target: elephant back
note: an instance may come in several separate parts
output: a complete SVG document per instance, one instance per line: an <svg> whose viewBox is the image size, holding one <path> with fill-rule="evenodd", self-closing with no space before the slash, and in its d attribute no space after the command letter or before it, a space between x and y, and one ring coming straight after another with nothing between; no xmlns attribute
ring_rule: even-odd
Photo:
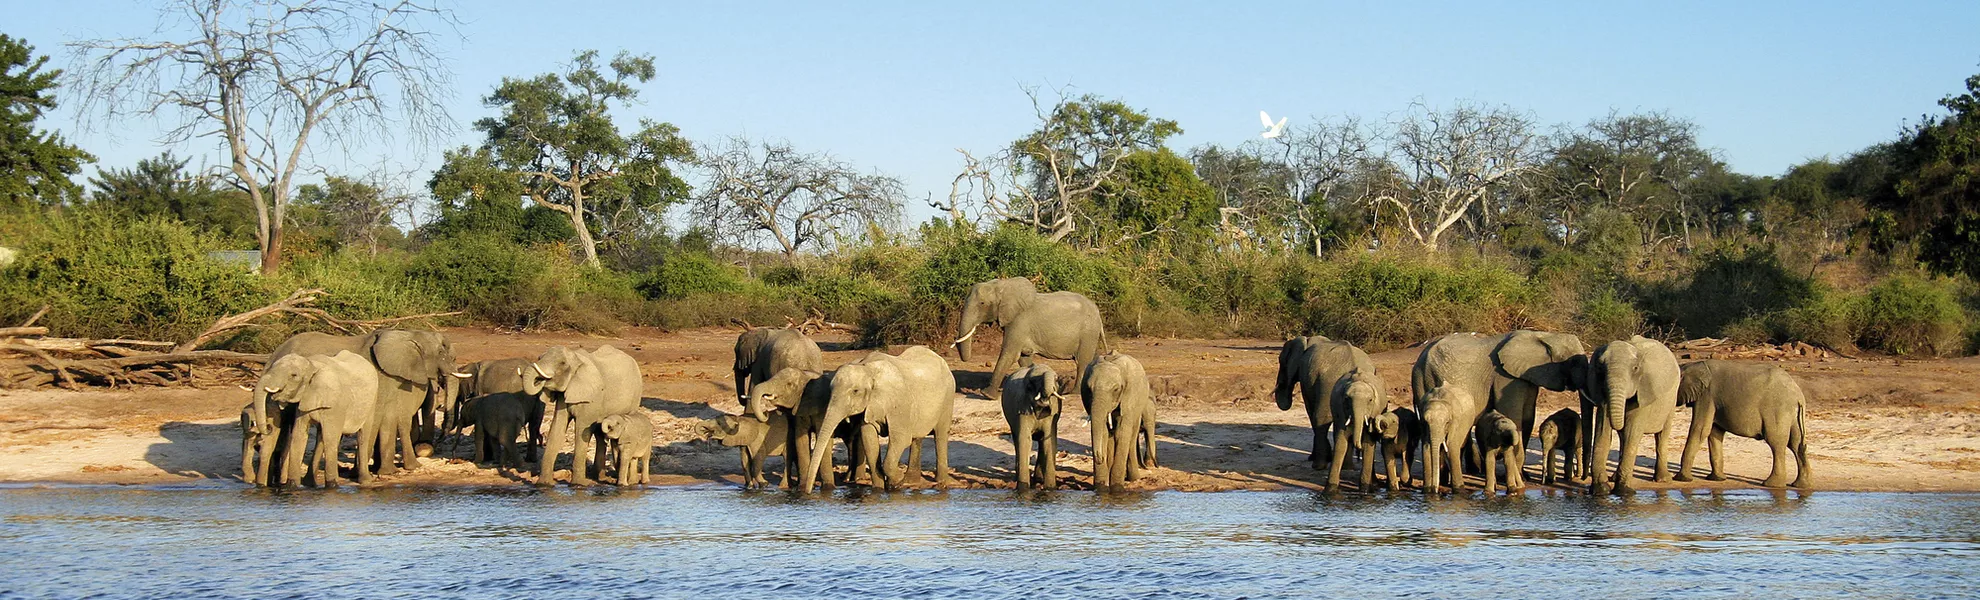
<svg viewBox="0 0 1980 600"><path fill-rule="evenodd" d="M532 363L527 359L509 358L476 363L469 371L473 376L464 390L464 396L478 396L502 393L526 393L524 382L525 373L529 372Z"/></svg>
<svg viewBox="0 0 1980 600"><path fill-rule="evenodd" d="M335 410L343 421L340 425L348 431L354 431L370 422L376 407L379 375L369 360L357 354L346 351L331 356L310 358L318 366L318 373L311 379L309 394L298 408L305 412L316 410Z"/></svg>
<svg viewBox="0 0 1980 600"><path fill-rule="evenodd" d="M290 355L329 357L347 351L368 357L370 336L340 336L317 332L303 332L290 337L269 354L269 364L282 357Z"/></svg>
<svg viewBox="0 0 1980 600"><path fill-rule="evenodd" d="M643 380L637 360L612 346L605 345L589 353L589 368L595 369L603 391L602 401L607 403L606 409L612 414L627 412L639 407L643 394Z"/></svg>

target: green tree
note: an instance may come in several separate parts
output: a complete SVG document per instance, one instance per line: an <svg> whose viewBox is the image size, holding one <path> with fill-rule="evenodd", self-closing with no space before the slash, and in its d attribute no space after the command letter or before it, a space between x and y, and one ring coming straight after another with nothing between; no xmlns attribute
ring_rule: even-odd
<svg viewBox="0 0 1980 600"><path fill-rule="evenodd" d="M1062 98L1048 110L1040 103L1035 91L1028 90L1040 128L1013 142L1006 150L986 162L968 156L964 173L955 178L958 186L971 185L984 209L996 218L1032 229L1056 242L1064 240L1090 220L1093 197L1103 186L1120 184L1125 176L1123 161L1132 154L1160 149L1166 139L1183 132L1175 122L1150 116L1121 102L1088 95L1070 99Z"/></svg>
<svg viewBox="0 0 1980 600"><path fill-rule="evenodd" d="M252 240L255 222L249 199L237 192L220 188L213 179L186 170L188 159L176 158L168 151L154 158L142 159L132 168L99 169L97 176L89 180L91 190L87 199L90 204L120 210L137 217L165 216L221 234L228 240Z"/></svg>
<svg viewBox="0 0 1980 600"><path fill-rule="evenodd" d="M1897 162L1899 174L1895 188L1902 224L1930 223L1921 242L1920 258L1936 271L1980 277L1980 207L1974 204L1980 197L1980 73L1966 79L1966 93L1945 96L1939 103L1951 113L1943 117L1927 117L1899 142Z"/></svg>
<svg viewBox="0 0 1980 600"><path fill-rule="evenodd" d="M437 208L438 216L421 228L422 235L430 239L441 239L467 234L490 234L524 245L572 239L575 235L570 222L564 215L525 200L521 180L498 165L492 152L486 149L463 147L446 153L442 163L428 182L428 188Z"/></svg>
<svg viewBox="0 0 1980 600"><path fill-rule="evenodd" d="M362 248L375 256L383 242L403 238L403 233L392 225L392 215L410 204L412 199L404 194L394 193L377 184L347 177L327 176L322 184L305 184L297 191L297 216L302 223L320 231L340 248Z"/></svg>
<svg viewBox="0 0 1980 600"><path fill-rule="evenodd" d="M657 232L664 209L688 198L689 186L673 173L674 166L692 160L693 150L674 125L642 119L638 130L622 134L608 110L638 100L635 85L654 78L653 58L622 52L609 62L610 75L600 70L597 51L579 52L566 72L525 79L506 78L483 102L501 115L479 120L474 126L487 135L485 146L492 150L498 165L519 178L524 195L537 205L566 215L588 266L599 267L598 249L619 239Z"/></svg>
<svg viewBox="0 0 1980 600"><path fill-rule="evenodd" d="M1106 182L1095 191L1090 209L1095 225L1086 231L1086 246L1102 248L1130 244L1143 248L1160 241L1174 248L1179 242L1210 241L1219 222L1217 192L1196 175L1194 164L1166 148L1133 152L1122 159L1119 180Z"/></svg>
<svg viewBox="0 0 1980 600"><path fill-rule="evenodd" d="M36 130L34 123L47 111L57 106L53 92L62 73L60 69L43 70L48 56L34 56L33 47L18 39L0 33L0 208L17 208L58 203L75 197L79 190L69 178L80 172L83 164L95 160L92 156L67 143L57 134Z"/></svg>

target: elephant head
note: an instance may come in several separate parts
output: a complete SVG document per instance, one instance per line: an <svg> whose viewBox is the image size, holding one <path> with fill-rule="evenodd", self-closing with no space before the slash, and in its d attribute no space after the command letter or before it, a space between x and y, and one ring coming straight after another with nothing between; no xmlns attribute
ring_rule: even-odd
<svg viewBox="0 0 1980 600"><path fill-rule="evenodd" d="M1393 410L1384 412L1370 420L1370 432L1379 440L1385 440L1400 439L1402 435L1399 416Z"/></svg>
<svg viewBox="0 0 1980 600"><path fill-rule="evenodd" d="M599 422L600 429L606 438L615 440L621 438L628 426L627 420L640 417L633 414L620 414L606 417Z"/></svg>
<svg viewBox="0 0 1980 600"><path fill-rule="evenodd" d="M736 417L732 415L725 415L714 419L705 419L699 422L696 429L698 438L703 439L713 439L720 440L739 432L736 422Z"/></svg>
<svg viewBox="0 0 1980 600"><path fill-rule="evenodd" d="M1382 382L1375 373L1357 369L1341 379L1337 384L1337 392L1345 396L1350 420L1349 431L1351 448L1358 448L1362 446L1364 433L1370 426L1370 422L1378 416L1385 413L1387 405Z"/></svg>
<svg viewBox="0 0 1980 600"><path fill-rule="evenodd" d="M953 343L957 348L960 361L971 362L973 354L969 341L979 327L985 324L1007 324L1037 293L1036 287L1030 280L1023 278L1004 278L973 284L966 297L958 327L958 338Z"/></svg>
<svg viewBox="0 0 1980 600"><path fill-rule="evenodd" d="M457 367L451 345L441 333L427 331L381 330L374 333L368 347L371 360L382 373L399 379L424 385L434 397L433 404L447 415L447 421L457 421L461 388L460 382L473 377L471 373L461 372Z"/></svg>
<svg viewBox="0 0 1980 600"><path fill-rule="evenodd" d="M1510 334L1493 352L1493 360L1504 375L1520 379L1552 391L1565 391L1576 389L1571 367L1575 358L1586 353L1585 346L1579 338L1571 334L1528 330L1521 330Z"/></svg>
<svg viewBox="0 0 1980 600"><path fill-rule="evenodd" d="M1086 378L1082 384L1089 414L1094 415L1095 427L1102 427L1104 416L1118 409L1122 400L1122 396L1127 384L1127 373L1120 366L1109 360L1101 360L1094 363L1090 368Z"/></svg>
<svg viewBox="0 0 1980 600"><path fill-rule="evenodd" d="M1036 363L1006 380L1004 393L1007 398L1019 399L1026 412L1041 414L1048 414L1054 405L1063 401L1062 390L1065 384L1061 377L1048 366L1042 363Z"/></svg>
<svg viewBox="0 0 1980 600"><path fill-rule="evenodd" d="M574 382L587 367L595 369L588 355L581 351L559 346L545 350L531 366L531 372L524 374L525 393L535 395L546 392L557 393L566 403L581 403L595 400L586 396L573 397L565 395L573 386Z"/></svg>
<svg viewBox="0 0 1980 600"><path fill-rule="evenodd" d="M1599 349L1590 361L1589 381L1595 385L1592 389L1605 392L1590 398L1599 403L1605 403L1610 428L1619 432L1624 427L1626 402L1638 393L1637 385L1642 371L1641 361L1635 346L1625 341L1614 341Z"/></svg>
<svg viewBox="0 0 1980 600"><path fill-rule="evenodd" d="M1453 445L1450 438L1454 434L1461 437L1466 425L1454 422L1458 402L1469 403L1468 394L1454 386L1440 386L1427 395L1420 417L1424 433L1423 444L1423 469L1426 491L1434 491L1439 488L1442 471L1451 468L1444 463L1449 451L1441 448L1448 446L1452 449L1462 445L1461 441ZM1451 482L1454 488L1462 483Z"/></svg>
<svg viewBox="0 0 1980 600"><path fill-rule="evenodd" d="M1279 367L1273 394L1276 403L1280 410L1290 410L1293 405L1293 388L1298 379L1298 365L1306 362L1311 338L1297 336L1287 340L1283 345L1279 358Z"/></svg>
<svg viewBox="0 0 1980 600"><path fill-rule="evenodd" d="M301 393L311 382L319 366L308 357L295 354L289 354L279 358L269 365L258 381L256 388L258 395L263 395L269 400L282 403L297 403L303 399ZM266 417L258 414L257 418L266 423Z"/></svg>
<svg viewBox="0 0 1980 600"><path fill-rule="evenodd" d="M802 399L805 389L812 381L824 375L819 371L786 367L778 371L768 379L752 386L747 404L749 415L759 421L767 421L767 411L777 409L785 409L795 412Z"/></svg>
<svg viewBox="0 0 1980 600"><path fill-rule="evenodd" d="M867 423L885 423L889 407L889 398L880 397L891 390L882 389L879 370L875 366L859 363L851 363L838 367L829 378L818 378L822 381L829 379L828 385L830 390L823 417L818 425L821 434L813 438L812 456L829 456L832 440L830 433L851 416L864 415ZM800 489L808 493L813 482L831 476L829 459L813 461L816 467L814 472L804 473L799 483Z"/></svg>

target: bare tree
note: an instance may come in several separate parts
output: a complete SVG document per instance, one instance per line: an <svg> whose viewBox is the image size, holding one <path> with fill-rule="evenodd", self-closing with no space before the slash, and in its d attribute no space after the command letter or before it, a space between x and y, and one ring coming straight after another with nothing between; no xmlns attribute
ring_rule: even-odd
<svg viewBox="0 0 1980 600"><path fill-rule="evenodd" d="M1373 197L1394 207L1403 227L1418 243L1431 250L1438 249L1442 236L1474 210L1491 212L1492 208L1480 205L1493 199L1502 187L1518 183L1519 178L1537 168L1543 148L1530 117L1504 106L1490 107L1463 104L1448 110L1435 110L1418 103L1396 121L1390 156L1398 188Z"/></svg>
<svg viewBox="0 0 1980 600"><path fill-rule="evenodd" d="M1334 121L1315 118L1311 126L1288 126L1276 140L1287 176L1283 179L1284 193L1281 197L1286 204L1278 213L1294 225L1296 231L1307 236L1313 256L1319 257L1324 254L1325 230L1334 216L1334 207L1365 203L1378 192L1364 175L1378 159L1373 148L1378 136L1356 119L1350 117Z"/></svg>
<svg viewBox="0 0 1980 600"><path fill-rule="evenodd" d="M106 117L177 115L182 122L166 135L171 144L201 137L219 137L227 147L230 179L254 201L264 273L280 270L284 217L311 138L317 131L384 137L398 130L425 137L446 131L452 124L441 103L451 77L434 45L437 36L427 25L452 27L458 22L450 10L411 0L379 4L366 0L180 0L164 11L160 32L192 28L187 37L175 39L96 39L70 43L78 63L77 82L85 91L85 110L101 109Z"/></svg>
<svg viewBox="0 0 1980 600"><path fill-rule="evenodd" d="M1164 139L1182 131L1174 122L1150 117L1118 101L1088 95L1069 99L1062 94L1049 108L1042 103L1035 87L1025 89L1040 127L1001 152L980 160L964 150L965 167L956 179L948 209L968 201L981 207L985 214L1034 229L1053 241L1060 241L1075 232L1092 195L1105 186L1123 180L1122 160L1136 151L1160 148Z"/></svg>
<svg viewBox="0 0 1980 600"><path fill-rule="evenodd" d="M847 229L884 229L894 225L901 211L903 191L899 180L885 175L861 173L851 165L825 154L803 154L786 142L754 142L739 136L704 150L703 167L709 171L706 189L694 199L691 214L698 220L712 224L716 231L738 241L767 236L786 257L794 257L801 249L823 247Z"/></svg>
<svg viewBox="0 0 1980 600"><path fill-rule="evenodd" d="M1663 113L1623 115L1613 113L1604 118L1591 121L1582 130L1562 133L1553 148L1555 176L1567 202L1611 207L1638 217L1645 245L1663 242L1662 232L1676 225L1688 248L1690 241L1686 185L1713 163L1711 152L1698 146L1695 123Z"/></svg>

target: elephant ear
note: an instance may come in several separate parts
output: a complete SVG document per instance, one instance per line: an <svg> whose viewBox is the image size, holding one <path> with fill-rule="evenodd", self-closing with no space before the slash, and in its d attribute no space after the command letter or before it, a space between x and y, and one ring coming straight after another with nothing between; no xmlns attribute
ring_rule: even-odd
<svg viewBox="0 0 1980 600"><path fill-rule="evenodd" d="M1571 383L1567 365L1574 357L1583 353L1584 348L1579 339L1570 334L1522 330L1511 334L1493 351L1493 357L1503 374L1555 391L1570 389Z"/></svg>
<svg viewBox="0 0 1980 600"><path fill-rule="evenodd" d="M410 381L424 381L432 375L432 370L428 369L427 358L417 339L406 332L394 331L385 331L374 334L374 340L368 349L372 361L380 371L397 378Z"/></svg>

